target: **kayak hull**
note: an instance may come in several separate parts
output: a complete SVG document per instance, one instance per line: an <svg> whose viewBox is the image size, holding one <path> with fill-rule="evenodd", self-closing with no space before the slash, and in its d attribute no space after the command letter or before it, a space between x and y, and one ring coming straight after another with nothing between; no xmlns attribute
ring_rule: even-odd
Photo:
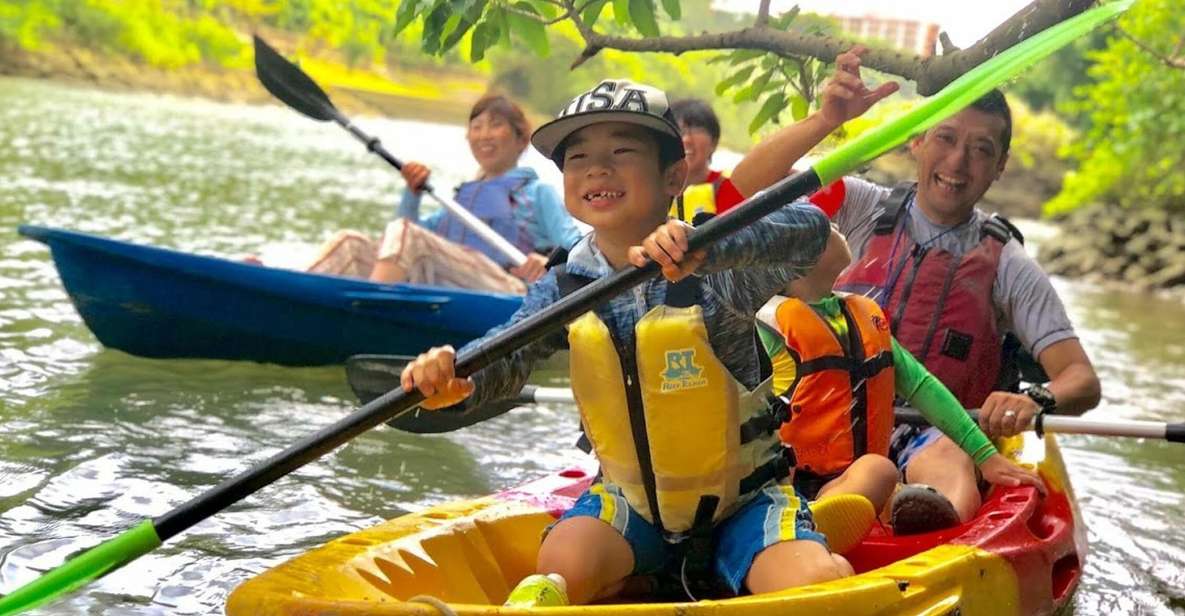
<svg viewBox="0 0 1185 616"><path fill-rule="evenodd" d="M378 352L414 355L434 345L449 344L460 346L510 318L522 301L516 296L407 284L378 284L363 280L278 269L130 243L65 230L23 225L20 234L48 245L66 291L88 327L104 345L136 355L157 358L205 358L258 361L290 365L338 364L353 354Z"/></svg>
<svg viewBox="0 0 1185 616"><path fill-rule="evenodd" d="M1086 549L1085 535L1055 439L1030 436L1023 450L1024 460L1036 464L1049 486L1049 496L1043 498L1031 487L993 490L976 520L944 532L897 538L878 528L848 555L858 576L775 593L707 601L672 603L637 602L529 610L504 608L499 605L519 579L533 572L541 532L590 484L596 468L578 466L521 487L476 500L441 505L339 538L244 582L228 598L227 615L282 615L440 614L429 602L440 599L456 615L549 613L654 615L810 613L861 615L920 614L1005 615L1052 614L1066 606L1078 582Z"/></svg>

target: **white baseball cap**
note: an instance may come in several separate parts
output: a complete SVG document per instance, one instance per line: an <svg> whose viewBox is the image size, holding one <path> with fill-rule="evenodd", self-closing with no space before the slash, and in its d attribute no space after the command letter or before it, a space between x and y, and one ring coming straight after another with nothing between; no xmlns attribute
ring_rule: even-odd
<svg viewBox="0 0 1185 616"><path fill-rule="evenodd" d="M554 161L556 150L564 140L573 133L592 124L608 122L620 122L639 125L671 138L672 146L677 145L679 156L683 155L682 137L664 92L654 87L625 80L604 80L590 90L576 97L551 121L539 127L532 135L531 142L540 153Z"/></svg>

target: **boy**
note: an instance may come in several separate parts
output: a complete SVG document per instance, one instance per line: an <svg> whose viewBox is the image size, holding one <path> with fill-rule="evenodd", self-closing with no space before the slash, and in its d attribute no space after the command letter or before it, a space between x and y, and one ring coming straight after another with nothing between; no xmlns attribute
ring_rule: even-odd
<svg viewBox="0 0 1185 616"><path fill-rule="evenodd" d="M580 285L652 258L662 266L663 275L613 299L569 325L567 337L558 334L532 344L466 379L454 378L454 349L435 347L412 362L401 375L404 390L420 389L426 410L466 402L462 411L517 392L527 379L533 362L569 345L572 382L584 428L604 474L549 531L539 552L538 573L519 586L525 593L562 599L565 582L568 603L579 604L616 594L627 577L674 570L688 564L676 551L704 537L715 539L710 566L731 591L766 592L851 575L847 561L829 551L802 499L777 482L788 474L760 372L761 361L753 333L753 316L784 284L809 268L823 250L829 229L826 217L811 205L789 205L704 251L688 254L685 223L666 220L672 199L682 192L687 171L680 135L661 90L624 81L605 81L570 102L557 119L535 131L531 142L563 170L566 209L594 229L572 248L565 265L553 268L531 288L512 323L531 315ZM863 531L873 516L867 501L856 499L869 512Z"/></svg>
<svg viewBox="0 0 1185 616"><path fill-rule="evenodd" d="M1002 457L952 394L891 336L888 319L874 301L863 296L832 292L833 284L852 259L845 238L833 231L823 255L810 273L787 284L785 292L789 297L771 302L759 312L759 319L777 329L775 334L763 326L759 331L774 364L774 390L789 406L788 420L779 433L797 457L793 486L809 499L845 493L862 494L880 512L897 486L898 471L888 457L895 394L917 409L973 459L987 482L1009 486L1028 484L1043 489L1039 476ZM908 524L912 517L894 509L892 521L898 535L918 532ZM943 513L951 525L960 521L950 505ZM909 490L927 490L924 486L913 485Z"/></svg>

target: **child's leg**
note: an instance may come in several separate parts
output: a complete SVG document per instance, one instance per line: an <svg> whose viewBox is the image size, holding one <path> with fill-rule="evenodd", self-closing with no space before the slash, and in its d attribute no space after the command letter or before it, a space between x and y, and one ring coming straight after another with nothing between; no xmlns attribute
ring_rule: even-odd
<svg viewBox="0 0 1185 616"><path fill-rule="evenodd" d="M615 595L620 589L622 581L634 570L634 556L629 544L616 529L596 518L581 516L563 519L549 532L540 549L537 567L538 573L559 573L566 580L569 602L574 605L586 604L592 600Z"/></svg>
<svg viewBox="0 0 1185 616"><path fill-rule="evenodd" d="M920 483L930 485L949 500L954 507L961 521L965 522L974 517L981 504L981 500L974 461L952 441L944 435L939 435L908 459L905 468L905 478L907 483Z"/></svg>
<svg viewBox="0 0 1185 616"><path fill-rule="evenodd" d="M569 604L583 604L592 600L613 596L621 590L623 580L632 574L643 574L657 572L666 561L668 546L657 529L631 508L623 495L613 487L598 483L589 488L549 531L540 549L536 573L558 573L565 578Z"/></svg>
<svg viewBox="0 0 1185 616"><path fill-rule="evenodd" d="M853 568L842 555L831 553L825 545L813 540L802 539L778 543L765 549L757 555L745 581L745 586L754 594L776 591L846 577L854 574Z"/></svg>
<svg viewBox="0 0 1185 616"><path fill-rule="evenodd" d="M767 592L844 577L854 573L844 557L831 553L822 534L816 532L809 508L791 486L770 485L721 524L717 529L716 568L723 580L737 593L744 587L754 593Z"/></svg>
<svg viewBox="0 0 1185 616"><path fill-rule="evenodd" d="M886 457L875 454L866 454L855 461L838 477L825 484L818 492L817 498L847 493L864 495L870 502L878 513L882 510L895 489L899 476L896 466Z"/></svg>

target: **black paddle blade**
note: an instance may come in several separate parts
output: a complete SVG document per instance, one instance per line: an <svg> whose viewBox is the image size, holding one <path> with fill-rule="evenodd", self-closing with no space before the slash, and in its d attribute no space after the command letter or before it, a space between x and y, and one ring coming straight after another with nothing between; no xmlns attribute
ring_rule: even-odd
<svg viewBox="0 0 1185 616"><path fill-rule="evenodd" d="M338 113L326 93L306 74L298 67L281 55L256 34L254 38L256 75L264 87L277 98L297 111L311 118L321 121L333 120Z"/></svg>
<svg viewBox="0 0 1185 616"><path fill-rule="evenodd" d="M363 354L349 357L346 362L347 380L354 393L364 404L400 386L400 378L403 368L415 357L394 355ZM387 422L389 426L406 432L417 433L441 433L454 431L503 414L515 408L523 406L524 402L511 399L492 403L464 412L447 409L428 411L419 410L415 412L403 414Z"/></svg>

